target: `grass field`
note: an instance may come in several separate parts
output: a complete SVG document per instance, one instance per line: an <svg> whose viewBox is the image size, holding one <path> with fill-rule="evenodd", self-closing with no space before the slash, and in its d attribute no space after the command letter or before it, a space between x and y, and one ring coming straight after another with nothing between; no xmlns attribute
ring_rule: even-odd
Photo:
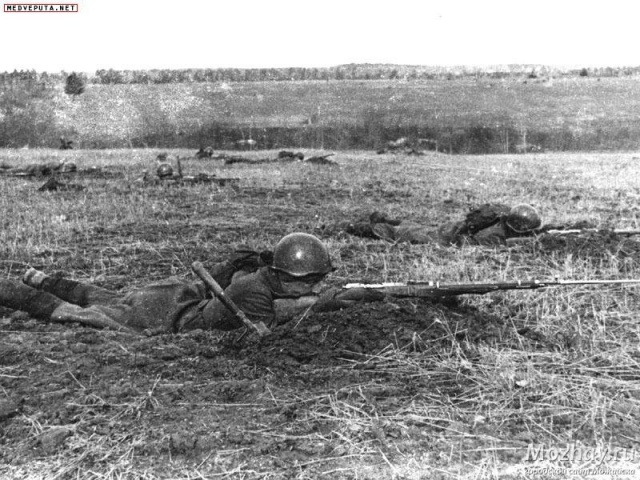
<svg viewBox="0 0 640 480"><path fill-rule="evenodd" d="M21 313L0 310L0 477L13 479L268 478L418 479L541 478L529 468L598 467L592 456L526 459L537 448L613 453L598 466L619 470L619 478L638 478L640 415L638 287L582 286L468 296L444 302L394 298L333 313L305 314L278 328L266 339L200 331L143 338L82 327L38 322ZM100 173L72 175L68 180L87 186L84 192L37 192L44 180L0 176L0 270L2 277L18 279L28 265L122 291L173 275L193 280L189 267L196 259L209 266L225 258L239 242L267 249L287 232L311 231L326 242L338 269L326 280L326 287L364 279L373 281L436 280L454 282L529 279L605 279L640 278L640 243L636 237L597 234L561 239L542 238L525 244L497 248L394 244L348 236L338 224L364 218L373 210L434 226L463 217L470 207L487 202L531 203L542 212L546 223L572 223L584 219L602 228L640 228L640 162L632 153L520 155L516 156L380 155L365 151L336 152L337 168L296 163L222 165L220 161L183 160L185 173L207 172L240 179L239 188L204 185L173 187L136 183L144 169L153 168L158 150L2 150L0 163L18 165L55 159L74 160L80 169L103 167ZM543 478L585 478L584 473L567 471ZM276 155L275 151L246 153L256 158ZM171 150L170 155L188 156L192 150Z"/></svg>
<svg viewBox="0 0 640 480"><path fill-rule="evenodd" d="M209 145L217 149L232 148L235 140L249 138L256 140L258 148L298 148L375 149L401 136L438 139L441 149L458 153L504 153L525 140L553 151L573 151L637 149L640 130L637 114L640 97L637 78L577 78L514 80L478 79L401 81L397 80L345 81L308 81L135 85L88 85L85 93L72 98L63 93L63 85L59 84L49 93L33 92L34 98L22 98L13 90L4 91L0 97L0 119L6 124L0 130L0 144L16 147L57 147L60 134L72 138L77 148L174 147L193 149Z"/></svg>

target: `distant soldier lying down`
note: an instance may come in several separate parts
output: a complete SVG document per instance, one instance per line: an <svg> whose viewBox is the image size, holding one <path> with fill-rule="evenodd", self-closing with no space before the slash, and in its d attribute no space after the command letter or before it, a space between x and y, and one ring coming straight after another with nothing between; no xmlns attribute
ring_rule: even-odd
<svg viewBox="0 0 640 480"><path fill-rule="evenodd" d="M59 173L69 173L76 172L77 168L76 164L72 162L56 161L49 162L37 164L36 163L17 167L4 164L0 164L0 175L13 176L24 176L29 177L33 176L38 177L47 176Z"/></svg>
<svg viewBox="0 0 640 480"><path fill-rule="evenodd" d="M524 204L517 205L512 208L501 204L484 204L470 212L463 220L455 222L447 222L436 229L429 226L403 220L390 220L378 212L374 212L370 217L370 223L365 222L346 225L343 229L348 233L359 236L383 239L390 242L403 242L421 244L437 242L443 245L461 245L465 244L486 245L506 244L508 239L533 235L542 224L541 218L537 211L532 206Z"/></svg>
<svg viewBox="0 0 640 480"><path fill-rule="evenodd" d="M217 299L213 298L202 283L190 283L174 279L146 286L125 295L67 279L50 277L35 269L29 269L21 282L0 278L0 306L23 311L38 319L57 322L75 322L96 327L152 333L174 333L198 328L228 330L242 327L243 323ZM329 311L347 307L357 302L380 300L385 295L363 289L339 292L331 290L321 297L312 291L333 269L328 251L323 243L314 236L303 233L293 233L282 238L275 247L272 260L268 252L258 253L251 250L238 250L231 259L215 265L210 273L225 290L225 294L253 321L261 321L270 326L281 323L310 308L316 311Z"/></svg>

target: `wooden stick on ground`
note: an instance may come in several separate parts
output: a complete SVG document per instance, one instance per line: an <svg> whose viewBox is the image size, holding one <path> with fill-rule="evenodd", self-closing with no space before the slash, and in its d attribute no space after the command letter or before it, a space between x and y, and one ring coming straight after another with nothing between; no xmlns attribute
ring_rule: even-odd
<svg viewBox="0 0 640 480"><path fill-rule="evenodd" d="M250 321L242 310L226 295L221 287L205 269L201 262L194 262L192 265L192 269L197 275L222 303L231 311L247 326L255 330L261 337L270 334L271 332L267 326L262 321L255 323Z"/></svg>

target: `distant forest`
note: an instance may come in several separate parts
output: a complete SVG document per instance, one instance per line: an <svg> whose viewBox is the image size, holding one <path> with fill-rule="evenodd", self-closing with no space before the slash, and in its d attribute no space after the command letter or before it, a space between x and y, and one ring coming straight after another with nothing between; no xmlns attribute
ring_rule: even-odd
<svg viewBox="0 0 640 480"><path fill-rule="evenodd" d="M448 67L383 64L349 64L325 68L260 68L244 69L236 68L192 69L126 70L104 69L98 70L93 74L80 74L85 81L94 84L156 84L179 83L236 82L328 80L430 80L467 78L471 77L480 78L503 79L509 78L540 79L571 76L610 77L635 76L640 74L640 66L632 67L566 68L519 64L484 66L452 66ZM36 82L65 80L69 72L48 73L31 70L15 71L0 73L0 84L10 84L14 82L32 81Z"/></svg>

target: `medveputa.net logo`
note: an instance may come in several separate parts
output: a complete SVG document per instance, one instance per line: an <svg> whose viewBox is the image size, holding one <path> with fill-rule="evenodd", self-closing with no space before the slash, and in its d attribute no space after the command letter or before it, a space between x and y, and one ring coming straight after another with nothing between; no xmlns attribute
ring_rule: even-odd
<svg viewBox="0 0 640 480"><path fill-rule="evenodd" d="M3 11L6 13L76 13L79 11L78 4L62 3L16 3L12 4L3 4Z"/></svg>
<svg viewBox="0 0 640 480"><path fill-rule="evenodd" d="M634 448L624 448L605 445L591 446L573 443L562 447L555 446L551 447L541 444L529 444L525 456L524 461L531 462L567 462L590 463L599 466L612 463L621 462L636 462L640 457L640 452Z"/></svg>

